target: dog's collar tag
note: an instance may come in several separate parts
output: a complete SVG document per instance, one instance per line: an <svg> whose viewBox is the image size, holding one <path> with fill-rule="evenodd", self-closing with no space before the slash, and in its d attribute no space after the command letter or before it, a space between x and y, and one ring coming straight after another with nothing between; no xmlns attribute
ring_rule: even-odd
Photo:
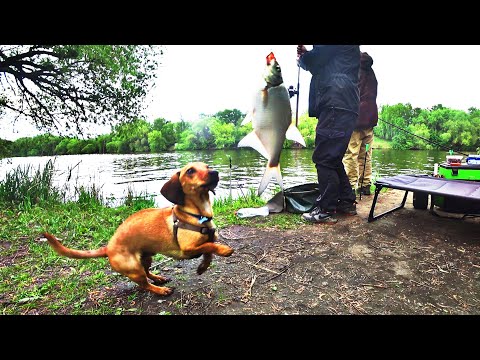
<svg viewBox="0 0 480 360"><path fill-rule="evenodd" d="M203 224L204 223L212 220L213 219L212 217L208 217L198 214L194 214L183 210L177 207L178 210L183 212L194 217L198 219L199 224Z"/></svg>
<svg viewBox="0 0 480 360"><path fill-rule="evenodd" d="M200 224L204 224L202 223L209 221L210 219L204 216L201 216L198 221L199 221Z"/></svg>

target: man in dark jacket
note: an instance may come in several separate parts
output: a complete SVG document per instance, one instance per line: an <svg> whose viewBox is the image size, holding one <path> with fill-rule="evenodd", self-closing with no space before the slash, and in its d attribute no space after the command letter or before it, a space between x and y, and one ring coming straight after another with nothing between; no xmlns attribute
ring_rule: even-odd
<svg viewBox="0 0 480 360"><path fill-rule="evenodd" d="M360 51L358 45L313 45L313 49L309 51L302 45L297 45L298 66L312 73L309 94L309 116L318 118L316 129L315 147L312 158L316 168L320 193L313 210L302 215L303 220L319 223L334 223L338 220L331 215L337 213L342 213L350 215L356 215L355 195L351 187L343 165L342 160L357 121L359 106L359 98L358 79L360 63Z"/></svg>
<svg viewBox="0 0 480 360"><path fill-rule="evenodd" d="M371 158L374 135L373 127L377 125L378 121L378 108L376 103L378 83L374 72L372 68L373 60L371 56L365 52L361 52L359 81L360 103L359 114L357 124L353 132L343 160L344 166L352 188L358 187L358 192L364 195L370 195L372 167ZM367 143L369 147L367 152Z"/></svg>

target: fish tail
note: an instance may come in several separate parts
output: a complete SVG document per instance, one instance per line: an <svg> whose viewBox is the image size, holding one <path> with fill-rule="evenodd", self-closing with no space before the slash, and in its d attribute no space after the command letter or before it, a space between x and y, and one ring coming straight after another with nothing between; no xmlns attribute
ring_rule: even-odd
<svg viewBox="0 0 480 360"><path fill-rule="evenodd" d="M286 137L287 139L292 140L300 144L305 147L306 147L306 144L304 139L298 128L292 122L286 132Z"/></svg>
<svg viewBox="0 0 480 360"><path fill-rule="evenodd" d="M264 191L267 187L272 177L274 177L279 185L280 185L282 192L283 190L283 182L281 173L280 168L280 164L279 164L275 166L271 166L267 165L262 179L259 186L257 193L259 197Z"/></svg>

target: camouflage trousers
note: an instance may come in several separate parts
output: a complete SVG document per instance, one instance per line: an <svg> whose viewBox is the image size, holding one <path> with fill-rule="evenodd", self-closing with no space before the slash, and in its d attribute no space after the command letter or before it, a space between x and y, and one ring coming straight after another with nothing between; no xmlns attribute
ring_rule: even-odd
<svg viewBox="0 0 480 360"><path fill-rule="evenodd" d="M372 165L371 158L373 141L374 137L373 128L367 128L369 129L354 130L350 139L347 149L343 158L343 163L351 186L354 188L362 186L366 187L371 185ZM367 143L369 146L368 152L366 154L366 147ZM365 165L365 171L364 168L364 163Z"/></svg>

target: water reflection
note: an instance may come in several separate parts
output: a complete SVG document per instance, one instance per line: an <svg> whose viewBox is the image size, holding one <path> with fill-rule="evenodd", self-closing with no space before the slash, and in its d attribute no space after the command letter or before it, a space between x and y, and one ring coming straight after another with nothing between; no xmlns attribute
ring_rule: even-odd
<svg viewBox="0 0 480 360"><path fill-rule="evenodd" d="M160 194L160 189L175 171L192 161L204 161L220 173L221 180L216 191L216 197L239 196L247 193L249 188L256 190L263 175L267 161L255 150L248 148L231 150L174 152L157 154L119 155L68 155L53 157L20 157L0 160L0 180L4 179L6 173L19 166L24 167L30 164L33 171L44 167L48 160L53 160L55 168L55 185L61 187L68 184L72 194L74 188L82 185L88 188L93 184L100 188L105 198L111 198L109 205L115 206L120 203L130 190L135 194L146 194L154 196L157 207L171 204ZM446 152L430 150L420 151L403 151L374 149L372 159L372 176L374 180L384 176L391 176L401 174L432 174L434 162L440 163L445 160ZM283 150L281 156L281 168L285 188L309 182L316 182L316 170L311 160L312 150L301 149ZM280 188L273 180L261 197L270 199Z"/></svg>

